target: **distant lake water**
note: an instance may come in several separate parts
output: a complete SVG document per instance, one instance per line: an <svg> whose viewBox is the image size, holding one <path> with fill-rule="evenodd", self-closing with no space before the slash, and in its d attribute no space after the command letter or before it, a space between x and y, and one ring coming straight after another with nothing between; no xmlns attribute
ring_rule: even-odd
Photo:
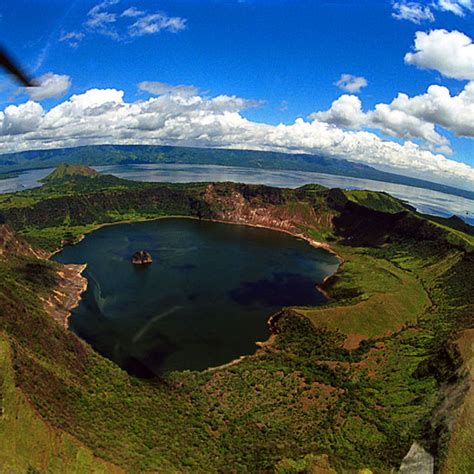
<svg viewBox="0 0 474 474"><path fill-rule="evenodd" d="M252 184L264 184L269 186L295 188L307 184L315 183L330 187L339 187L347 189L364 189L376 191L384 191L411 204L421 212L429 214L448 217L455 214L474 225L474 200L464 198L431 190L371 180L308 172L285 170L252 169L226 166L208 165L156 164L141 164L139 165L122 165L100 166L94 168L103 173L108 173L122 178L139 181L166 182L184 182L228 181ZM0 193L16 191L40 185L38 180L50 173L52 169L26 171L18 177L0 181Z"/></svg>
<svg viewBox="0 0 474 474"><path fill-rule="evenodd" d="M339 262L331 253L311 247L307 242L279 232L243 226L174 218L141 223L121 224L102 228L88 235L77 245L67 247L53 259L63 263L88 263L85 273L90 285L70 318L70 328L102 354L132 373L145 376L174 370L193 369L199 370L224 364L242 355L256 352L256 342L269 338L268 317L283 307L291 305L320 305L326 300L314 286L336 270ZM131 265L130 259L133 253L143 248L152 254L154 263L144 267Z"/></svg>

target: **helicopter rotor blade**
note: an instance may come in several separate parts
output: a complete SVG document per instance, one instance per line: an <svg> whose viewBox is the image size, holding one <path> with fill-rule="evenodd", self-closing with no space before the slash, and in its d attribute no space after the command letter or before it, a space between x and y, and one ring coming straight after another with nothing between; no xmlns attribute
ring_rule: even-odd
<svg viewBox="0 0 474 474"><path fill-rule="evenodd" d="M6 51L0 48L0 66L10 73L16 77L18 81L22 83L26 87L33 87L37 85L30 80L14 62L11 58L6 52Z"/></svg>

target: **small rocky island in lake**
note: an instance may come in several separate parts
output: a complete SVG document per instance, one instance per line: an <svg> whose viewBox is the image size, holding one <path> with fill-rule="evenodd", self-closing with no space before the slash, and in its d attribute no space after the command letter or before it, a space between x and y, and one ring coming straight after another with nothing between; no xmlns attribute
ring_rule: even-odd
<svg viewBox="0 0 474 474"><path fill-rule="evenodd" d="M151 255L147 252L143 250L142 250L135 252L132 257L131 262L136 265L138 265L151 264L153 260L152 259Z"/></svg>

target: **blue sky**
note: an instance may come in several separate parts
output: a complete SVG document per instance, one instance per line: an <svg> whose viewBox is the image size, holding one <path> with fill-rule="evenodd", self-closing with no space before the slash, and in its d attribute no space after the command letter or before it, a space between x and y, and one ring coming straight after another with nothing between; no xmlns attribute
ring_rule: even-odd
<svg viewBox="0 0 474 474"><path fill-rule="evenodd" d="M341 121L339 114L319 115L317 119L325 124L311 129L304 125L315 120L311 114L328 111L335 100L344 95L359 98L363 113L373 111L377 104L391 104L400 92L411 98L423 95L431 85L446 87L453 98L461 93L473 80L470 69L462 73L453 73L456 64L445 65L422 50L419 58L408 64L404 58L408 52L414 51L416 33L446 30L446 51L452 51L450 32L458 32L467 38L474 38L474 14L470 0L438 0L426 2L392 2L383 0L163 0L164 1L4 0L0 6L0 31L3 44L33 76L41 77L48 73L68 78L63 91L36 98L42 109L18 109L15 120L31 116L36 125L9 125L17 132L0 142L0 152L60 145L60 132L51 139L49 128L32 115L44 115L57 105L67 102L72 95L81 95L92 89L114 89L125 93L121 99L116 96L107 102L122 102L130 109L135 102L158 101L149 124L167 116L176 95L203 98L187 121L188 128L201 128L195 117L212 108L212 117L202 123L219 123L217 129L226 129L226 138L178 133L174 127L167 141L166 130L148 128L142 142L242 147L235 132L243 127L248 148L330 153L320 135L327 132L335 141L336 131L326 127L339 128L349 146L334 155L340 156L347 149L352 149L354 133L367 131L375 136L403 146L408 141L420 145L417 158L404 156L398 161L391 155L384 162L383 151L360 159L381 168L422 176L425 169L436 181L462 181L463 168L435 161L430 166L428 153L474 167L474 138L470 128L457 123L445 124L442 118L429 117L418 109L424 105L410 104L408 113L403 109L402 125L392 109L390 118L380 113L357 119L357 105L352 98L350 104L351 117ZM4 75L0 76L0 110L27 103L28 95ZM474 122L474 98L453 102L453 115ZM336 85L342 73L365 79L367 86L345 91ZM170 85L186 85L195 87L185 91L170 88L164 94L138 88L145 81ZM63 129L63 145L87 143L87 133ZM131 133L122 130L109 136L95 136L91 142L119 142L130 140ZM219 102L218 111L214 98L221 96L242 100L240 104ZM464 63L472 57L474 47L463 46ZM285 139L272 126L285 123ZM184 115L181 101L172 120ZM474 170L465 168L467 179L474 181ZM306 123L298 127L292 127L299 117ZM247 122L236 123L236 113ZM348 159L359 159L356 151ZM252 135L248 127L253 126L257 131ZM266 135L276 135L274 143ZM297 137L305 134L300 144Z"/></svg>

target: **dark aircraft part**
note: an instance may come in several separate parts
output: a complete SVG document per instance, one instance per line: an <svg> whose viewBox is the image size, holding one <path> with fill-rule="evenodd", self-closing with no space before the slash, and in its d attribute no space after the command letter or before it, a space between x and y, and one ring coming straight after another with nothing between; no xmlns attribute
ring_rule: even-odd
<svg viewBox="0 0 474 474"><path fill-rule="evenodd" d="M16 66L14 62L5 51L0 46L0 66L13 75L26 87L33 87L37 85L31 81L21 70L20 68Z"/></svg>

